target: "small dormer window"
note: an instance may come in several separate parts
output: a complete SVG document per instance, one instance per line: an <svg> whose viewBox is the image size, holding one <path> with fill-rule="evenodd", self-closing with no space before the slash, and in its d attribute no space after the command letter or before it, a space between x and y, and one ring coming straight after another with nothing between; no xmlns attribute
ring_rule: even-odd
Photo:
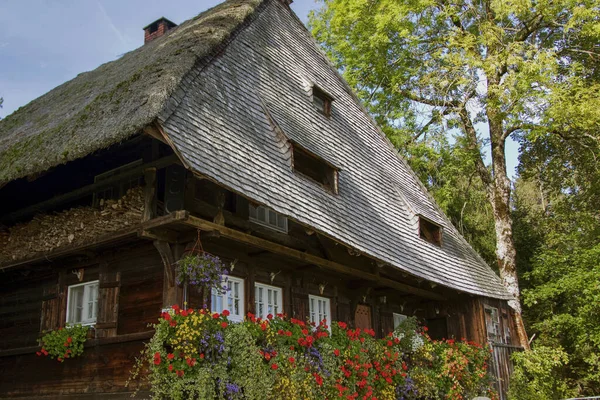
<svg viewBox="0 0 600 400"><path fill-rule="evenodd" d="M294 171L299 173L322 185L326 188L337 194L338 190L338 173L337 169L318 157L312 154L296 145L293 145L293 167Z"/></svg>
<svg viewBox="0 0 600 400"><path fill-rule="evenodd" d="M331 115L331 106L333 98L322 90L315 86L313 86L313 103L319 111L328 117Z"/></svg>
<svg viewBox="0 0 600 400"><path fill-rule="evenodd" d="M426 219L419 215L419 233L421 238L429 242L438 246L442 246L442 228L438 225Z"/></svg>

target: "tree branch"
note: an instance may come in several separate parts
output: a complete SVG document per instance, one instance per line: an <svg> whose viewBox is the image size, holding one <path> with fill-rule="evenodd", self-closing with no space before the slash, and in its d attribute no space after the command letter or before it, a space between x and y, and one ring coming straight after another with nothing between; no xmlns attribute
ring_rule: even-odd
<svg viewBox="0 0 600 400"><path fill-rule="evenodd" d="M458 114L460 118L467 138L469 143L469 147L473 152L477 151L477 155L475 158L475 166L478 173L488 192L489 193L492 186L492 178L490 172L485 166L479 148L479 144L476 131L465 107L463 107L459 110Z"/></svg>
<svg viewBox="0 0 600 400"><path fill-rule="evenodd" d="M429 99L416 94L408 90L402 89L398 89L402 95L410 100L427 105L434 107L450 107L456 109L462 107L463 105L473 95L468 95L467 99L463 101L453 100L439 100Z"/></svg>
<svg viewBox="0 0 600 400"><path fill-rule="evenodd" d="M506 140L510 135L516 131L521 130L531 130L536 128L540 126L538 126L533 124L519 124L511 126L504 130L504 132L501 137L502 141Z"/></svg>

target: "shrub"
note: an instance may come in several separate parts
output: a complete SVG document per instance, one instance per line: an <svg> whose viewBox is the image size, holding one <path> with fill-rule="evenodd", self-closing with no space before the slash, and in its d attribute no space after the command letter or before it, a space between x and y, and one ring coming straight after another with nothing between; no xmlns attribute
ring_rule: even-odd
<svg viewBox="0 0 600 400"><path fill-rule="evenodd" d="M520 400L538 400L561 399L567 398L575 394L572 390L570 391L567 384L561 377L559 371L568 361L568 356L561 347L555 348L543 346L536 346L530 351L514 353L512 357L515 365L513 374L511 378L510 386L508 395L509 399Z"/></svg>

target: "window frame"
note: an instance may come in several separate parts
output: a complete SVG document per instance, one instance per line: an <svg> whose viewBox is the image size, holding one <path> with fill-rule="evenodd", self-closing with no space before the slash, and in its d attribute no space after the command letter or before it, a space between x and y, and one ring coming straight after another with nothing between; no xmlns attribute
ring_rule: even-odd
<svg viewBox="0 0 600 400"><path fill-rule="evenodd" d="M312 295L309 294L308 298L309 306L309 318L310 322L314 322L317 327L323 319L321 318L316 318L316 320L313 320L313 314L318 314L318 312L313 309L313 300L318 304L320 302L324 302L327 309L325 321L329 331L331 330L332 317L331 316L331 299L327 297Z"/></svg>
<svg viewBox="0 0 600 400"><path fill-rule="evenodd" d="M293 172L315 183L336 195L339 193L339 169L322 158L294 142L292 142L292 168ZM311 171L314 172L321 172L324 179L318 179L305 171L310 170L311 166L306 163L297 163L301 160L308 161L319 165L317 166L323 170L321 171ZM302 164L300 169L298 164Z"/></svg>
<svg viewBox="0 0 600 400"><path fill-rule="evenodd" d="M396 330L404 321L408 319L408 315L399 313L392 312L393 324L393 329ZM399 320L397 324L396 322L397 318Z"/></svg>
<svg viewBox="0 0 600 400"><path fill-rule="evenodd" d="M97 322L98 314L99 292L99 280L95 280L93 281L85 282L68 286L67 291L67 299L66 322L67 324L87 326L94 326ZM95 309L93 305L93 315L95 313L92 318L83 319L83 313L81 321L71 321L72 313L72 305L71 303L73 299L72 295L73 289L83 286L84 290L83 295L83 300L84 304L89 303L89 298L86 298L87 287L96 285ZM82 309L84 306L82 303Z"/></svg>
<svg viewBox="0 0 600 400"><path fill-rule="evenodd" d="M429 219L421 215L418 215L418 232L419 238L438 247L442 247L443 241L443 227ZM424 232L424 228L428 228L429 231L433 237L432 239L428 238ZM434 227L436 229L430 229Z"/></svg>
<svg viewBox="0 0 600 400"><path fill-rule="evenodd" d="M328 118L332 117L331 116L333 97L326 92L317 85L312 85L312 103L317 110L322 114ZM318 104L315 99L319 99L319 100L322 105Z"/></svg>
<svg viewBox="0 0 600 400"><path fill-rule="evenodd" d="M263 205L254 205L251 203L249 203L249 221L276 231L287 234L288 232L288 218L284 215ZM268 222L270 211L276 214L277 223L274 225ZM258 218L260 208L264 209L264 213L266 221L264 221ZM282 218L284 227L279 227L279 218ZM256 216L251 215L253 214L252 209L256 210L255 212Z"/></svg>
<svg viewBox="0 0 600 400"><path fill-rule="evenodd" d="M255 292L254 307L255 305L255 315L259 318L266 319L269 314L271 314L274 316L278 314L283 313L283 288L281 287L271 285L258 282L255 282L254 288ZM268 310L269 306L268 302L264 302L265 306L262 315L259 312L259 298L258 294L260 288L268 290L275 290L278 292L277 299L280 304L277 304L278 310L270 313ZM275 307L274 303L272 307Z"/></svg>
<svg viewBox="0 0 600 400"><path fill-rule="evenodd" d="M486 304L484 304L484 317L486 328L486 336L488 340L493 343L503 343L503 337L501 329L502 328L501 324L500 309ZM497 316L496 320L494 320L494 314ZM489 325L488 323L488 319L487 314L489 314Z"/></svg>
<svg viewBox="0 0 600 400"><path fill-rule="evenodd" d="M224 293L215 293L216 289L211 289L211 312L216 313L214 312L222 313L223 310L228 310L229 312L228 320L232 322L243 322L246 314L245 307L245 279L240 277L234 276L223 276L223 283L229 285L229 283L234 282L239 283L239 315L235 315L234 310L228 308L228 306L219 311L215 307L215 303L212 296L221 297L221 301L224 306L228 304L228 290Z"/></svg>

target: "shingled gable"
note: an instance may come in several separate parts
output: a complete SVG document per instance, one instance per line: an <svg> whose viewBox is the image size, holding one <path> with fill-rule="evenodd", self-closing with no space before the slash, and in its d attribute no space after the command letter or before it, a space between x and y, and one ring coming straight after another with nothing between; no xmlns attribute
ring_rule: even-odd
<svg viewBox="0 0 600 400"><path fill-rule="evenodd" d="M156 118L187 167L256 202L267 206L365 254L420 278L464 292L502 299L510 298L496 275L471 248L438 208L410 169L399 156L321 51L299 19L278 0L248 1L239 0L226 2L181 25L166 36L57 88L18 111L0 125L1 168L0 179L7 181L43 170L122 140ZM339 169L339 191L336 195L291 169L292 141ZM444 227L443 245L439 247L418 238L419 214ZM311 101L310 93L314 84L335 99L330 118L317 111ZM71 91L82 92L70 100L66 98ZM109 82L108 89L100 90L102 81ZM212 57L216 45L220 56Z"/></svg>

